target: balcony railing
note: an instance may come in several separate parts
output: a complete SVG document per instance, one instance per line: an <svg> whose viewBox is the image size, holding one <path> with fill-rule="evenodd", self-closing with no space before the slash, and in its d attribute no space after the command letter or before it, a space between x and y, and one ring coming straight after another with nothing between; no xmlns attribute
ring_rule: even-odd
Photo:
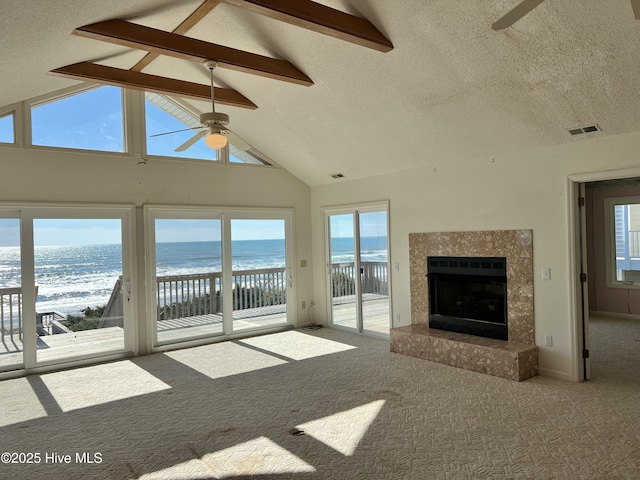
<svg viewBox="0 0 640 480"><path fill-rule="evenodd" d="M382 295L388 295L388 270L386 262L360 262L361 294L372 293ZM332 297L337 297L355 295L355 281L356 275L354 263L333 263L331 277L332 287Z"/></svg>
<svg viewBox="0 0 640 480"><path fill-rule="evenodd" d="M5 288L0 289L0 323L1 337L2 343L9 339L13 341L14 337L22 341L23 324L22 311L22 289L19 287Z"/></svg>
<svg viewBox="0 0 640 480"><path fill-rule="evenodd" d="M222 313L222 272L217 272L197 274L164 276L157 277L157 291L156 295L158 321L204 315L217 314ZM283 267L232 272L232 301L234 310L251 309L286 304L287 274ZM0 330L2 341L15 339L22 340L23 324L22 307L22 288L0 288ZM388 295L388 271L386 262L361 262L361 277L362 293L373 293L381 295ZM355 267L353 263L332 264L332 293L334 297L355 295ZM101 322L98 328L104 328L122 322L122 282L118 279L103 317L109 318L111 322ZM47 335L69 332L59 321L63 315L52 312L37 314L38 335Z"/></svg>
<svg viewBox="0 0 640 480"><path fill-rule="evenodd" d="M214 314L220 311L221 272L197 274L164 276L157 277L157 296L156 300L158 321L201 315Z"/></svg>
<svg viewBox="0 0 640 480"><path fill-rule="evenodd" d="M165 276L157 277L157 308L159 321L186 317L222 313L222 272L217 272L197 274ZM286 303L286 268L270 268L264 269L237 271L233 272L232 281L232 298L234 311L276 305L282 305Z"/></svg>

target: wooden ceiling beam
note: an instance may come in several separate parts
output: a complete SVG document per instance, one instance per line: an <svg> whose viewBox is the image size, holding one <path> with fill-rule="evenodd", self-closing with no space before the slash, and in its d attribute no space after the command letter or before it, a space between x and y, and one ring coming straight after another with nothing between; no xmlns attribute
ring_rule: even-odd
<svg viewBox="0 0 640 480"><path fill-rule="evenodd" d="M225 3L245 9L252 12L323 34L382 52L387 52L393 49L393 44L368 20L345 13L309 0L221 0Z"/></svg>
<svg viewBox="0 0 640 480"><path fill-rule="evenodd" d="M205 0L200 6L179 25L171 32L175 34L183 35L193 27L217 6L222 2L219 0ZM138 63L131 68L131 70L140 72L160 55L156 53L147 53Z"/></svg>
<svg viewBox="0 0 640 480"><path fill-rule="evenodd" d="M81 62L52 70L50 74L81 80L133 89L196 99L211 101L211 86L126 70L87 62ZM257 109L256 105L238 92L231 89L216 87L214 92L216 104L220 104L249 109Z"/></svg>
<svg viewBox="0 0 640 480"><path fill-rule="evenodd" d="M219 45L188 37L155 29L121 20L109 20L77 28L73 33L77 35L128 47L140 49L159 54L201 63L208 60L214 60L218 62L218 67L234 70L307 86L313 85L312 80L292 64L284 60L276 59Z"/></svg>

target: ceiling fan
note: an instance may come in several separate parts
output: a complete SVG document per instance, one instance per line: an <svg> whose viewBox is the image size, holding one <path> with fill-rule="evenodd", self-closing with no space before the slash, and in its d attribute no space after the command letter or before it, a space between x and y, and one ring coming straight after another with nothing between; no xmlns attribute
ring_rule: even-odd
<svg viewBox="0 0 640 480"><path fill-rule="evenodd" d="M186 150L192 146L203 137L205 137L205 143L213 149L218 150L224 148L228 142L227 136L232 134L234 138L239 138L228 129L229 117L227 114L215 111L215 101L214 90L213 71L217 66L217 61L207 61L203 64L210 70L211 90L212 111L200 114L200 120L201 126L157 134L150 136L154 137L176 133L196 129L200 130L191 138L175 149L176 152L181 152Z"/></svg>
<svg viewBox="0 0 640 480"><path fill-rule="evenodd" d="M512 25L542 3L545 0L524 0L517 5L494 23L492 25L492 30L502 30ZM634 15L636 20L640 20L640 0L630 0Z"/></svg>

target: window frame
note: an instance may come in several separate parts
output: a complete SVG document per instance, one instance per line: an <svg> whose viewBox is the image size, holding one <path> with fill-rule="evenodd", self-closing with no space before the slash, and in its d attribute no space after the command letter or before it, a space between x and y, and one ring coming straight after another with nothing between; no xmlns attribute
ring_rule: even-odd
<svg viewBox="0 0 640 480"><path fill-rule="evenodd" d="M13 118L13 142L0 142L0 147L21 147L23 143L22 139L23 125L23 118L21 104L14 104L1 109L0 110L0 119L11 115Z"/></svg>
<svg viewBox="0 0 640 480"><path fill-rule="evenodd" d="M286 325L295 326L295 314L297 302L296 271L295 215L293 208L263 208L172 205L147 204L143 207L144 215L144 231L146 257L145 276L148 280L145 293L146 303L146 323L144 327L147 341L145 347L151 352L159 352L173 349L207 344L220 339L227 339L258 332L278 331L282 329L282 325L252 330L234 331L233 326L233 309L228 307L223 310L223 333L218 335L207 335L199 337L186 338L167 343L158 341L156 334L157 330L156 285L155 221L159 219L208 219L221 220L222 276L223 305L233 306L232 296L232 245L231 220L285 220L286 267L288 282Z"/></svg>
<svg viewBox="0 0 640 480"><path fill-rule="evenodd" d="M71 366L97 363L103 360L123 358L139 354L137 331L135 316L138 302L137 293L133 288L138 282L135 266L136 249L135 216L135 204L92 204L0 202L0 217L9 218L18 218L20 222L20 239L21 281L24 325L23 362L19 370L31 372L52 367ZM122 258L122 281L129 285L131 296L129 301L124 306L125 321L124 326L124 345L122 349L86 355L72 355L53 360L38 360L37 355L35 321L30 321L36 318L35 260L34 223L38 219L119 219L121 224ZM0 379L12 371L0 372Z"/></svg>
<svg viewBox="0 0 640 480"><path fill-rule="evenodd" d="M47 150L60 151L74 153L87 153L111 156L132 156L129 146L129 136L131 132L128 127L130 112L128 108L127 90L121 87L85 82L84 83L56 91L52 93L33 98L24 102L24 113L25 121L24 144L26 148L37 150ZM123 152L103 150L62 147L46 145L33 145L33 126L32 109L39 106L55 102L105 86L109 86L119 89L121 93Z"/></svg>
<svg viewBox="0 0 640 480"><path fill-rule="evenodd" d="M624 197L610 197L604 199L605 245L605 283L608 288L640 289L640 281L636 282L617 279L617 275L615 231L615 207L619 205L625 205L640 204L640 196L626 196ZM639 261L640 263L640 257L637 257Z"/></svg>
<svg viewBox="0 0 640 480"><path fill-rule="evenodd" d="M114 86L120 89L122 95L123 139L123 152L42 145L33 145L32 107L54 102L95 89L109 85L86 82L0 108L0 116L14 114L14 143L0 143L0 147L17 147L35 150L87 154L134 159L139 164L145 164L150 160L194 163L204 163L244 168L268 168L282 170L281 166L267 155L238 137L240 141L246 143L248 149L240 150L257 159L255 163L232 162L228 145L222 150L219 160L211 160L194 158L151 155L147 153L145 91ZM199 120L201 112L199 108L181 97L158 93Z"/></svg>

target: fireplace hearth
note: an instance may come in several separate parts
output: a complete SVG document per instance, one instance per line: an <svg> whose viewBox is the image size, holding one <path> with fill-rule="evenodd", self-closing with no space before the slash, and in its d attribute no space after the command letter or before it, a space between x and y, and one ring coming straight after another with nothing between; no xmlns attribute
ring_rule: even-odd
<svg viewBox="0 0 640 480"><path fill-rule="evenodd" d="M507 311L507 273L505 257L455 257L429 256L427 260L427 271L429 298L429 327L437 329L503 340L508 340Z"/></svg>
<svg viewBox="0 0 640 480"><path fill-rule="evenodd" d="M534 331L535 324L533 294L533 230L500 230L495 231L443 232L410 233L409 241L411 316L411 325L392 328L390 332L391 351L457 367L519 381L535 376L538 372L538 359ZM504 311L508 340L503 340L432 328L430 321L432 305L429 283L425 270L429 257L453 257L455 261L460 261L460 257L469 257L489 259L503 258L506 273L494 276L506 278ZM475 306L486 305L485 311L495 312L500 310L491 288L485 299L471 301ZM481 317L480 323L485 322L487 317Z"/></svg>

